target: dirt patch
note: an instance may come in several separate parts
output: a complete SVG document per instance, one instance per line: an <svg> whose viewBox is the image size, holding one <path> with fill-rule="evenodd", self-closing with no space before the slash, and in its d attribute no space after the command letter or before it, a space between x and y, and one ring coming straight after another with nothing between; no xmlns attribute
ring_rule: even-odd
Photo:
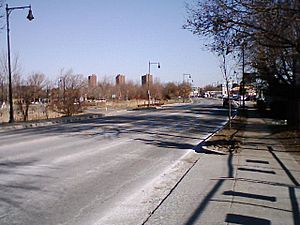
<svg viewBox="0 0 300 225"><path fill-rule="evenodd" d="M296 153L300 153L300 131L283 131L275 135L285 147L287 151Z"/></svg>
<svg viewBox="0 0 300 225"><path fill-rule="evenodd" d="M284 146L284 150L292 155L299 164L300 164L300 131L295 130L291 130L286 126L272 126L271 129L272 129L273 137L278 141Z"/></svg>
<svg viewBox="0 0 300 225"><path fill-rule="evenodd" d="M241 141L243 134L243 128L245 127L245 123L246 119L244 116L238 116L232 120L231 127L230 126L228 122L220 131L219 131L214 135L207 141L204 143L203 147L209 150L217 151L221 151L227 153L238 153L240 148Z"/></svg>
<svg viewBox="0 0 300 225"><path fill-rule="evenodd" d="M237 116L232 122L231 130L228 124L222 129L213 136L206 142L202 146L209 150L220 151L229 153L229 152L233 153L237 153L240 151L240 147L244 132L247 118L247 112L243 115ZM300 131L290 130L287 126L281 125L273 125L268 127L272 133L272 137L282 145L284 146L284 150L292 155L296 161L300 164Z"/></svg>

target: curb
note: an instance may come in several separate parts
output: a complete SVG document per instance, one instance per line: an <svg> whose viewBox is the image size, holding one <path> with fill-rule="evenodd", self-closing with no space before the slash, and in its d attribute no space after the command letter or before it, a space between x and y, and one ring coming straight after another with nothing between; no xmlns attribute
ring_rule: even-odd
<svg viewBox="0 0 300 225"><path fill-rule="evenodd" d="M0 132L9 130L20 129L30 128L37 127L47 126L56 124L60 124L79 121L85 120L94 119L100 118L104 116L104 114L85 114L87 115L72 116L68 117L64 117L52 119L50 119L43 121L38 121L22 122L14 124L8 124L0 125Z"/></svg>
<svg viewBox="0 0 300 225"><path fill-rule="evenodd" d="M142 225L145 225L149 220L152 216L166 200L174 191L188 174L198 162L199 161L201 157L198 157L192 164L185 172L181 177L169 191L166 195L152 211L150 212L149 213L148 217L143 221ZM229 121L226 121L226 122L216 129L210 134L209 134L199 143L190 150L192 150L196 153L198 154L201 153L208 154L212 154L225 155L225 153L223 152L212 151L208 149L203 148L203 144L213 136L221 130L227 125ZM186 155L190 154L192 152L188 152Z"/></svg>
<svg viewBox="0 0 300 225"><path fill-rule="evenodd" d="M132 111L139 111L150 110L154 110L159 108L157 107L142 107L138 108L133 108Z"/></svg>

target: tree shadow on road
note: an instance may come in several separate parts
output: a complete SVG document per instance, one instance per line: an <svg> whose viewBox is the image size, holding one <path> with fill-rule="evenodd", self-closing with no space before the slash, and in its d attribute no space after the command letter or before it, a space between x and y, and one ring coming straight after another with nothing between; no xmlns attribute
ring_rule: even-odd
<svg viewBox="0 0 300 225"><path fill-rule="evenodd" d="M152 140L137 138L136 141L141 141L146 144L150 145L154 145L158 147L167 148L180 149L184 149L188 150L189 149L193 149L194 145L193 145L186 143L173 142L169 141L157 140Z"/></svg>
<svg viewBox="0 0 300 225"><path fill-rule="evenodd" d="M201 136L214 132L217 127L221 126L227 119L226 112L219 114L219 110L214 105L208 112L212 117L200 116L192 112L180 114L181 112L181 108L176 108L176 114L171 114L167 113L163 110L159 110L151 112L140 112L114 116L110 116L82 121L75 121L70 123L44 127L37 127L7 132L15 135L19 133L29 137L36 134L50 136L62 135L67 136L75 136L85 138L120 138L124 136L130 137L134 140L140 137L136 135L142 135L145 143L149 145L152 144L161 147L184 149L193 148L191 140L194 144L196 140L201 140ZM187 110L183 106L182 111Z"/></svg>
<svg viewBox="0 0 300 225"><path fill-rule="evenodd" d="M28 194L34 194L38 192L45 192L35 181L42 179L49 179L49 176L44 176L37 173L30 173L28 172L24 173L24 170L30 170L30 168L34 167L38 161L34 159L29 159L27 160L14 160L16 161L8 160L0 160L0 200L1 210L2 216L12 208L15 208L22 211L26 211L26 208L24 208L24 199L27 199ZM1 222L1 216L0 218L0 224ZM15 177L16 179L12 179Z"/></svg>

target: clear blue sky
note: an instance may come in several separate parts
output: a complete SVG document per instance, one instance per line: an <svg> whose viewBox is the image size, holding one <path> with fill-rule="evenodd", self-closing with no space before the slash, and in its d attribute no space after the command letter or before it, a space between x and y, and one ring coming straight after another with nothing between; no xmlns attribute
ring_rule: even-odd
<svg viewBox="0 0 300 225"><path fill-rule="evenodd" d="M182 29L186 17L185 4L188 0L75 0L53 0L49 1L35 0L26 1L20 0L6 0L10 7L31 4L35 19L30 22L26 19L28 10L14 10L10 17L12 54L18 54L22 67L22 71L25 76L33 72L42 72L48 77L53 80L57 78L61 69L68 69L72 68L74 72L85 75L95 74L99 77L108 76L113 77L120 73L125 75L127 79L138 81L141 75L146 74L148 70L148 61L161 62L161 69L151 66L151 73L163 82L174 81L181 81L184 73L191 74L195 85L202 85L222 80L222 75L219 68L219 59L211 53L203 49L203 44L198 37L187 31ZM6 30L2 29L0 34L2 51L6 51ZM4 16L6 10L2 9L2 13ZM1 25L5 25L4 17Z"/></svg>

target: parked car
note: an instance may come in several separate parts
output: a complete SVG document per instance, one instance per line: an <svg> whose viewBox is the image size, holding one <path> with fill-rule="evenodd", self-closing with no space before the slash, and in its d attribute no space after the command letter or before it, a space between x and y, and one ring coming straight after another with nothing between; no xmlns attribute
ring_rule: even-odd
<svg viewBox="0 0 300 225"><path fill-rule="evenodd" d="M228 97L224 97L223 100L223 107L229 107L229 101L231 105L231 107L236 108L240 107L239 106L239 102L236 98L230 97L230 100Z"/></svg>

